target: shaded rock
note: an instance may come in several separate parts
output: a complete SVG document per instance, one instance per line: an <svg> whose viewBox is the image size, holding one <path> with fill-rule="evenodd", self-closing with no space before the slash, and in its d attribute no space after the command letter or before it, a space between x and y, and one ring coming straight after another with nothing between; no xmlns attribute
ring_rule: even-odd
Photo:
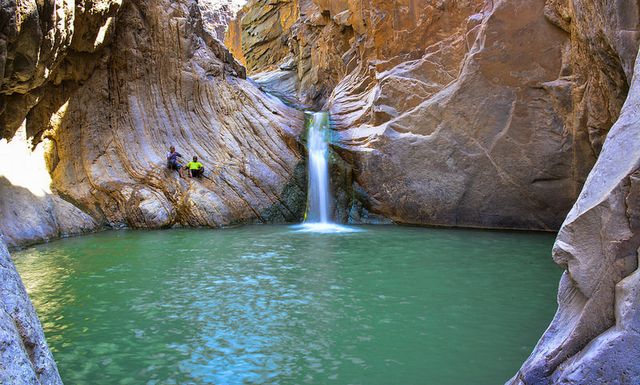
<svg viewBox="0 0 640 385"><path fill-rule="evenodd" d="M0 137L11 138L20 125L31 108L36 105L44 94L42 87L51 82L59 83L68 79L83 80L89 75L105 47L110 44L114 29L113 17L117 14L122 0L96 0L86 7L83 2L57 2L53 0L16 2L15 0L9 0L2 3L2 10L0 14L0 74L2 74L0 92Z"/></svg>
<svg viewBox="0 0 640 385"><path fill-rule="evenodd" d="M557 230L577 196L598 155L604 137L615 120L628 91L628 72L638 47L635 5L604 1L596 3L557 1L417 1L413 0L356 2L343 0L270 1L267 6L258 0L247 3L241 23L226 39L236 48L241 45L243 57L251 57L250 74L270 70L290 57L296 62L298 99L311 107L329 109L340 134L341 155L352 162L354 180L369 198L367 205L377 214L401 223ZM281 12L300 16L294 24L287 18L287 28L274 27L272 22Z"/></svg>
<svg viewBox="0 0 640 385"><path fill-rule="evenodd" d="M552 323L511 384L635 384L640 382L640 369L637 364L640 353L640 331L638 254L640 246L640 144L637 139L640 133L640 68L636 67L635 75L628 99L623 108L620 117L608 135L598 161L589 176L583 190L560 230L553 252L554 260L567 269L562 279L558 297L559 309Z"/></svg>
<svg viewBox="0 0 640 385"><path fill-rule="evenodd" d="M201 12L205 27L209 33L220 41L224 41L226 31L230 21L235 18L236 14L246 2L246 0L200 0L198 4Z"/></svg>
<svg viewBox="0 0 640 385"><path fill-rule="evenodd" d="M10 385L61 385L62 381L59 376L56 365L46 343L42 329L36 313L6 248L0 237L0 363L0 383Z"/></svg>

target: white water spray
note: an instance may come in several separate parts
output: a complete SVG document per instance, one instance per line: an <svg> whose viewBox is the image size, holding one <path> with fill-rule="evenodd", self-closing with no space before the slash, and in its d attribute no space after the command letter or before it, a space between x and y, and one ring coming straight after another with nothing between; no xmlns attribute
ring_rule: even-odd
<svg viewBox="0 0 640 385"><path fill-rule="evenodd" d="M309 118L307 128L307 144L309 156L308 165L308 197L307 210L304 223L301 228L302 231L326 233L347 232L351 232L356 230L333 223L331 219L331 214L332 210L331 203L329 167L329 143L330 137L329 114L326 112L316 112Z"/></svg>
<svg viewBox="0 0 640 385"><path fill-rule="evenodd" d="M327 113L323 112L318 112L313 114L309 121L307 142L309 155L308 172L309 176L308 189L308 205L306 218L305 222L312 223L326 224L330 223L329 214L330 207L329 192L329 171L328 166L329 162L328 134L329 118Z"/></svg>

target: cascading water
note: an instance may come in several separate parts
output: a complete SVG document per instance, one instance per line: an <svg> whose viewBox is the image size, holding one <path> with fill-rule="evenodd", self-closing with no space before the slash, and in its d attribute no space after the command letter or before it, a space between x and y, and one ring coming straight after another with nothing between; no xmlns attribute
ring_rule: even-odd
<svg viewBox="0 0 640 385"><path fill-rule="evenodd" d="M326 111L311 113L307 121L307 144L309 157L308 164L308 200L305 221L300 228L301 231L324 233L352 232L357 230L333 223L331 219L332 205L331 192L330 194L329 157L330 125L329 115Z"/></svg>
<svg viewBox="0 0 640 385"><path fill-rule="evenodd" d="M308 121L307 134L307 142L309 158L308 163L308 201L305 223L314 223L326 225L330 223L329 172L329 157L328 139L329 117L327 112L317 112L312 115Z"/></svg>

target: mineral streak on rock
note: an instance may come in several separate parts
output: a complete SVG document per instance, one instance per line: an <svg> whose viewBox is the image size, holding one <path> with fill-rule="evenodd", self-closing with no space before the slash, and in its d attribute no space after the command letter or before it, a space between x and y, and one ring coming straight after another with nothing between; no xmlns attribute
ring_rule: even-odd
<svg viewBox="0 0 640 385"><path fill-rule="evenodd" d="M249 70L265 89L274 89L272 79L287 79L302 103L330 110L340 137L340 154L353 165L355 178L371 211L402 223L558 230L595 161L606 133L615 121L627 93L630 69L638 47L636 2L578 2L533 0L487 1L429 0L365 1L329 0L250 0L227 36L227 43L241 49ZM295 23L282 15L300 15ZM295 72L296 82L286 75ZM260 72L276 70L268 76Z"/></svg>

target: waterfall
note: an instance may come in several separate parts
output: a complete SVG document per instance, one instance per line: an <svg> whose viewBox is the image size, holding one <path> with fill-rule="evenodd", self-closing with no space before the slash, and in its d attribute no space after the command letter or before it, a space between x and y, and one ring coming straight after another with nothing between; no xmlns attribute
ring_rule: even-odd
<svg viewBox="0 0 640 385"><path fill-rule="evenodd" d="M307 210L305 216L305 221L301 227L300 231L320 233L354 232L359 231L355 229L333 223L331 216L332 211L332 200L330 190L329 159L329 144L331 137L329 114L325 112L309 113L307 125L308 171L308 193Z"/></svg>
<svg viewBox="0 0 640 385"><path fill-rule="evenodd" d="M328 145L329 125L329 115L325 112L317 112L312 114L307 123L307 142L309 158L308 161L308 202L305 222L309 223L330 224L330 219L329 167L329 149Z"/></svg>

